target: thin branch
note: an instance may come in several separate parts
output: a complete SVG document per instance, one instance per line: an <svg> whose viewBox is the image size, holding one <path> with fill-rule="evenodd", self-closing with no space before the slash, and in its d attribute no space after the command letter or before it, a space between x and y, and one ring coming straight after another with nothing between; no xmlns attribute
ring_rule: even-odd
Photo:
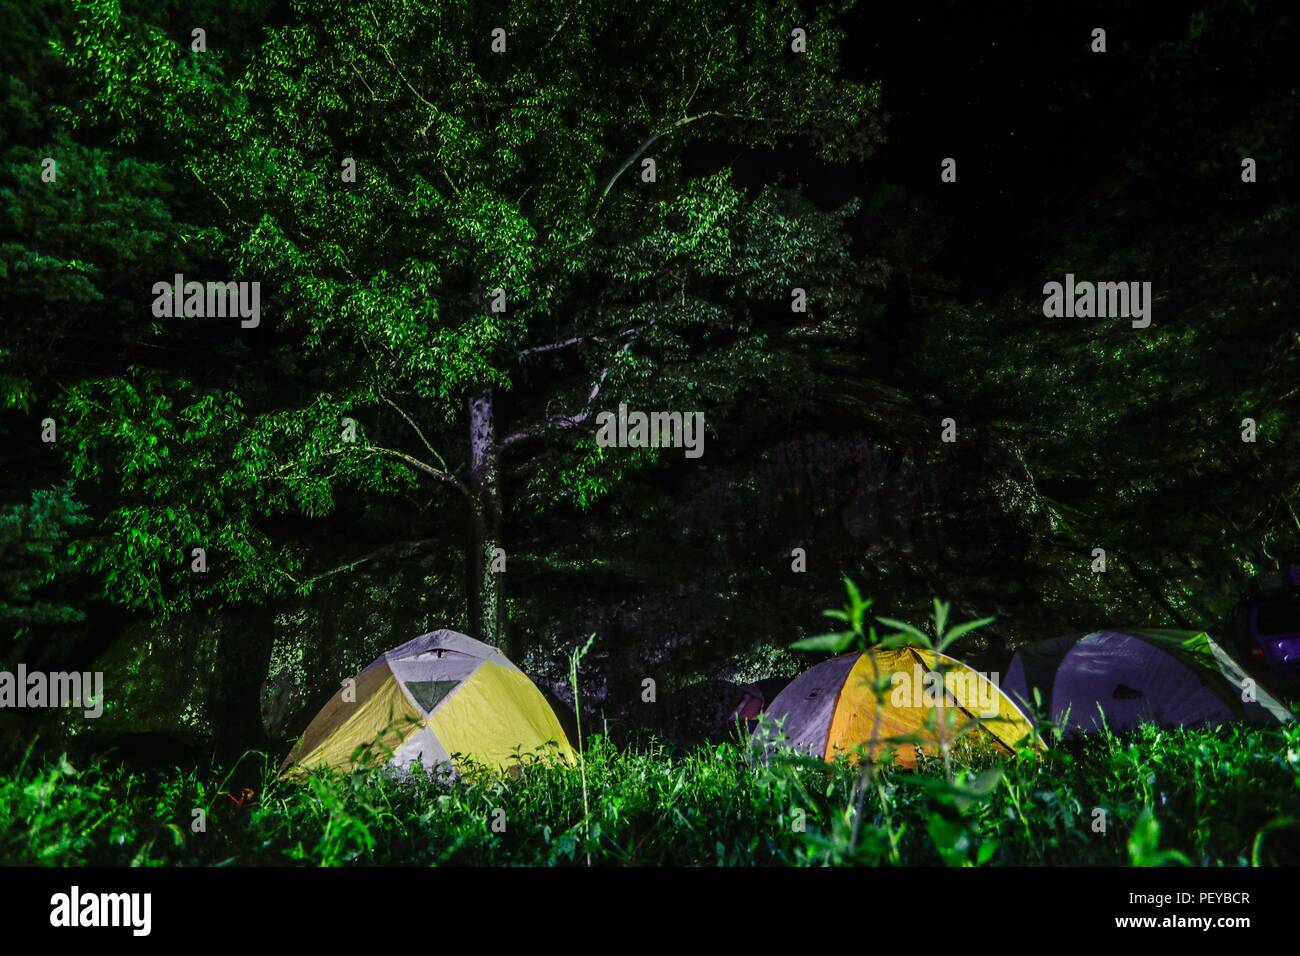
<svg viewBox="0 0 1300 956"><path fill-rule="evenodd" d="M422 539L417 541L397 542L386 545L346 563L314 575L302 581L298 581L290 576L293 581L301 587L350 571L362 565L394 551L401 551L403 556L409 555L434 539Z"/></svg>
<svg viewBox="0 0 1300 956"><path fill-rule="evenodd" d="M353 62L349 61L348 64L352 71L365 87L370 94L372 103L378 103L379 99L374 91Z"/></svg>
<svg viewBox="0 0 1300 956"><path fill-rule="evenodd" d="M424 446L437 461L443 471L449 474L450 470L441 455L435 450L414 420L399 406L385 395L380 394L380 398L400 415L415 432Z"/></svg>
<svg viewBox="0 0 1300 956"><path fill-rule="evenodd" d="M536 354L540 354L568 348L583 343L589 339L585 336L574 336L567 339L521 350L517 354L517 358L523 359Z"/></svg>
<svg viewBox="0 0 1300 956"><path fill-rule="evenodd" d="M590 417L594 404L613 365L613 360L602 369L598 378L590 390L584 409L571 415L551 418L536 426L519 430L499 440L499 447L503 449L508 448L523 441L539 437L547 425L566 430L579 426ZM633 332L627 335L627 340L615 354L615 358L623 352L629 349L637 334Z"/></svg>
<svg viewBox="0 0 1300 956"><path fill-rule="evenodd" d="M384 447L369 445L366 450L388 456L402 461L412 467L429 475L437 480L450 485L463 495L472 504L476 503L474 497L467 486L447 471L440 470L404 452Z"/></svg>
<svg viewBox="0 0 1300 956"><path fill-rule="evenodd" d="M197 168L197 163L191 160L186 165L192 175L210 194L218 200L232 218L243 225L251 229L254 225L235 212L223 196L209 185Z"/></svg>
<svg viewBox="0 0 1300 956"><path fill-rule="evenodd" d="M610 178L602 191L600 199L603 201L617 181L627 169L641 157L647 149L660 139L686 126L707 118L724 118L737 119L755 122L775 122L774 118L714 111L708 111L694 115L682 117L666 129L652 134L631 154Z"/></svg>
<svg viewBox="0 0 1300 956"><path fill-rule="evenodd" d="M709 39L709 47L692 91L682 108L683 112L687 111L698 93L704 78L708 73L716 43L711 33L708 33ZM734 25L725 29L724 34L732 32Z"/></svg>
<svg viewBox="0 0 1300 956"><path fill-rule="evenodd" d="M572 428L584 422L589 418L594 403L599 394L610 369L610 365L602 369L598 379L594 384L589 393L586 405L582 411L573 415L551 420L552 424L560 428Z"/></svg>
<svg viewBox="0 0 1300 956"><path fill-rule="evenodd" d="M571 6L548 39L542 46L542 50L547 49L553 43L569 20L573 13L573 9Z"/></svg>
<svg viewBox="0 0 1300 956"><path fill-rule="evenodd" d="M430 110L429 120L420 131L421 138L426 137L439 112L438 107L417 90L400 68L390 52L386 43L379 39L378 32L382 32L382 27L373 10L367 7L367 11L375 24L377 32L376 39L379 47L398 78L414 96ZM459 190L444 166L442 170L444 176L455 191L459 194Z"/></svg>
<svg viewBox="0 0 1300 956"><path fill-rule="evenodd" d="M521 360L537 354L543 354L568 348L588 342L592 342L604 344L611 341L611 337L602 335L577 335L565 339L524 349L518 352L516 357ZM613 336L614 341L635 334L635 329L625 329Z"/></svg>
<svg viewBox="0 0 1300 956"><path fill-rule="evenodd" d="M630 155L606 183L601 193L600 201L603 201L622 174L656 142L669 131L652 133L640 146ZM675 129L684 124L685 121L680 121L671 129Z"/></svg>
<svg viewBox="0 0 1300 956"><path fill-rule="evenodd" d="M767 123L776 122L775 118L769 117L730 113L719 111L708 111L694 115L683 117L665 129L651 134L622 164L607 181L598 198L587 229L564 248L571 248L584 242L594 234L594 223L599 216L606 198L620 177L657 141L681 128L707 118L726 118Z"/></svg>
<svg viewBox="0 0 1300 956"><path fill-rule="evenodd" d="M411 84L394 59L386 44L377 35L376 39L379 47L397 76L409 90L415 96L436 115L438 111L437 106L427 99ZM370 15L378 32L383 29L373 10L367 7L367 11Z"/></svg>

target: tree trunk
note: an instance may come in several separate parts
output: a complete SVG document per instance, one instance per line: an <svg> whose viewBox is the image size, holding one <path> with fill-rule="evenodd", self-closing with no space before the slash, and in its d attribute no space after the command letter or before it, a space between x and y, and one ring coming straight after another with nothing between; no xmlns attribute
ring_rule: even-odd
<svg viewBox="0 0 1300 956"><path fill-rule="evenodd" d="M216 670L211 703L216 752L222 759L233 759L248 749L265 749L270 745L261 716L261 688L269 669L274 640L274 609L267 603L236 608L229 616L218 640Z"/></svg>
<svg viewBox="0 0 1300 956"><path fill-rule="evenodd" d="M470 629L483 641L508 652L506 627L504 570L496 559L498 549L502 548L502 512L499 482L499 449L496 432L494 396L490 386L469 400L470 444L470 486L474 497L473 530L469 566L469 607Z"/></svg>

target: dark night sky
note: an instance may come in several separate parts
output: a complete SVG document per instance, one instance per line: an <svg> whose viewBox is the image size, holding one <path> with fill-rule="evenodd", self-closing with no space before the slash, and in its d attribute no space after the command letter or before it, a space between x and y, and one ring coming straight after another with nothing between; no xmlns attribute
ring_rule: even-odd
<svg viewBox="0 0 1300 956"><path fill-rule="evenodd" d="M860 188L859 176L893 181L937 202L939 211L954 220L954 234L942 269L964 277L974 291L1005 280L1008 272L1038 275L1035 232L1051 221L1055 208L1068 206L1099 181L1120 171L1144 108L1139 98L1127 95L1155 44L1185 35L1189 8L1177 4L1111 3L1076 10L1058 3L1016 3L959 5L865 4L847 21L851 74L880 78L888 114L887 143L865 170L841 173L842 188ZM957 158L958 182L943 185L938 177L942 157ZM1096 55L1089 50L1094 26L1107 29L1108 53Z"/></svg>

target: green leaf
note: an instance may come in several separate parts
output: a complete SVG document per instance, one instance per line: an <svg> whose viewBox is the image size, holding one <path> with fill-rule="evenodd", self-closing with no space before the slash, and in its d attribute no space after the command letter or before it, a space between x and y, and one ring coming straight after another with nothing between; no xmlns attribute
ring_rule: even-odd
<svg viewBox="0 0 1300 956"><path fill-rule="evenodd" d="M819 635L801 640L790 645L792 649L801 651L816 652L842 653L853 644L856 635L851 631L844 631Z"/></svg>
<svg viewBox="0 0 1300 956"><path fill-rule="evenodd" d="M913 643L924 648L931 648L932 644L929 635L910 624L896 619L885 617L877 617L876 619L879 623L892 628L896 631L911 638ZM898 635L890 635L893 637Z"/></svg>
<svg viewBox="0 0 1300 956"><path fill-rule="evenodd" d="M939 650L945 650L961 638L979 628L987 626L995 621L996 617L986 617L975 620L965 622L954 627L944 635Z"/></svg>

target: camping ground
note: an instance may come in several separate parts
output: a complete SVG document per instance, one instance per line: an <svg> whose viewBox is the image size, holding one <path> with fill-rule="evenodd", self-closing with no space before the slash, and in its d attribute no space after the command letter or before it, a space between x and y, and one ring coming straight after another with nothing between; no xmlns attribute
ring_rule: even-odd
<svg viewBox="0 0 1300 956"><path fill-rule="evenodd" d="M1300 332L1299 13L1284 0L929 5L732 0L0 0L0 863L54 879L92 868L487 866L640 867L982 866L1036 868L1026 880L1092 866L1276 867L1300 858Z"/></svg>

